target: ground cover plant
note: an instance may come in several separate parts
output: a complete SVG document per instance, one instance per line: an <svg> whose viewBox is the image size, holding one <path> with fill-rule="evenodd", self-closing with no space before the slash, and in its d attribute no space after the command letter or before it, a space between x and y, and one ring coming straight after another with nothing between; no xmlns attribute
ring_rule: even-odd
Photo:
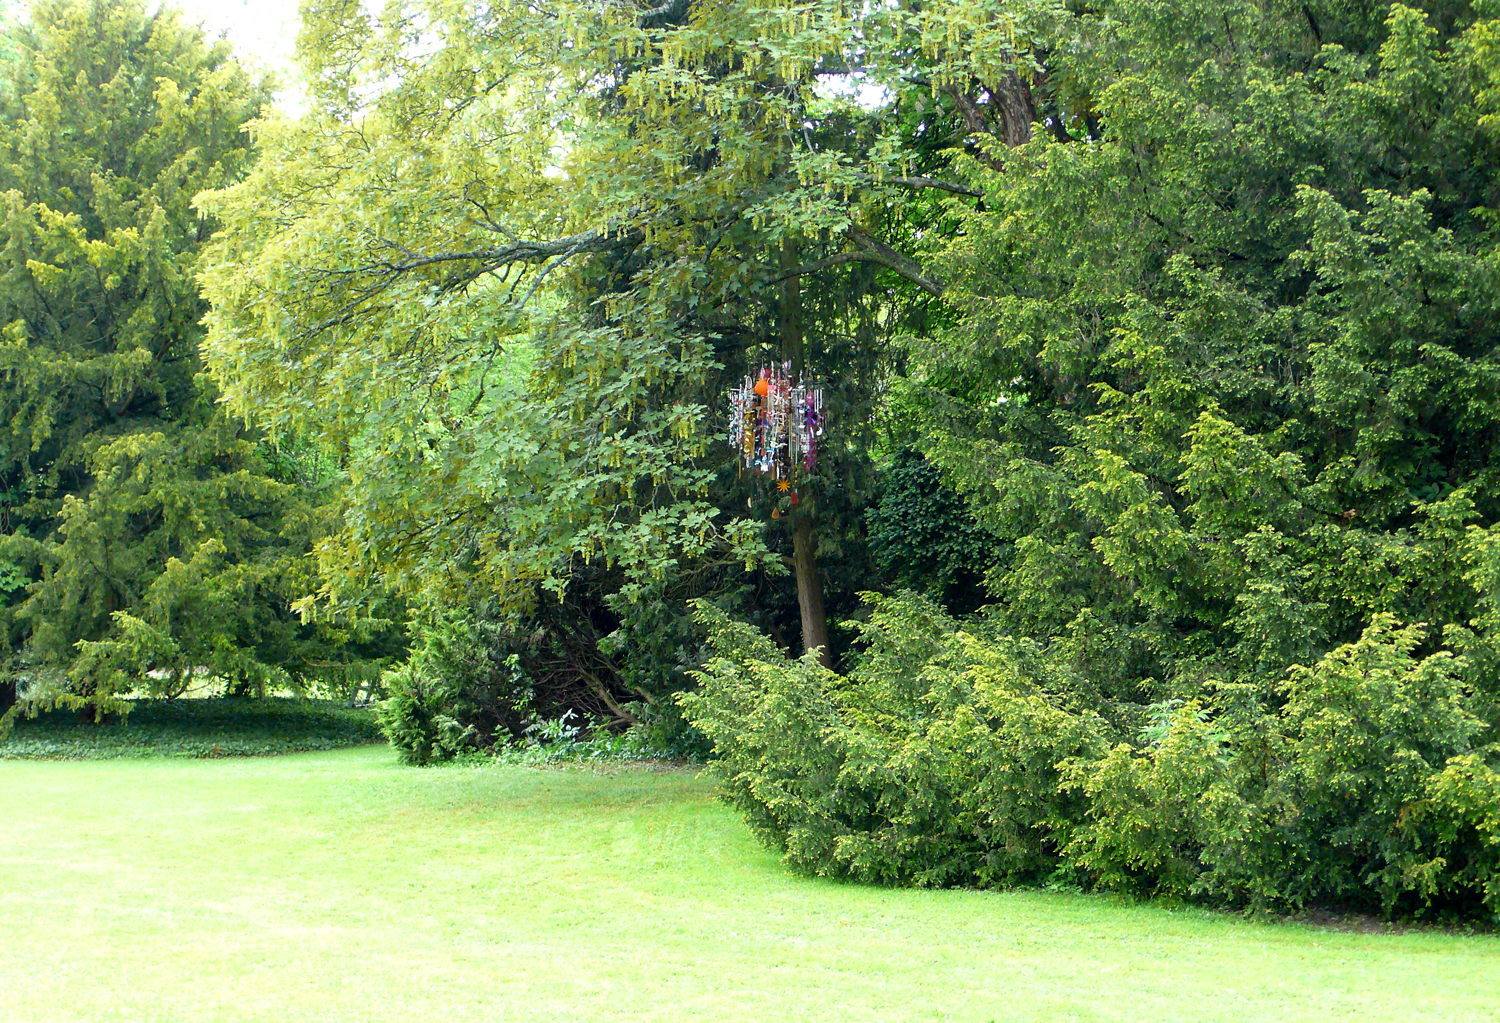
<svg viewBox="0 0 1500 1023"><path fill-rule="evenodd" d="M372 709L350 707L339 701L268 697L188 699L168 701L123 701L127 713L96 721L91 711L84 716L61 709L42 713L33 718L19 717L6 735L0 737L0 759L41 759L86 760L163 756L180 757L262 756L385 742Z"/></svg>
<svg viewBox="0 0 1500 1023"><path fill-rule="evenodd" d="M463 1018L526 1021L954 1021L1037 1023L1360 1019L1372 1023L1500 1020L1500 938L1439 932L1355 933L1066 893L905 890L804 878L785 871L694 771L405 768L388 748L372 747L276 758L75 763L0 762L0 923L8 948L0 963L0 1018L72 1021L113 1019L208 1023L274 1019L371 1022Z"/></svg>

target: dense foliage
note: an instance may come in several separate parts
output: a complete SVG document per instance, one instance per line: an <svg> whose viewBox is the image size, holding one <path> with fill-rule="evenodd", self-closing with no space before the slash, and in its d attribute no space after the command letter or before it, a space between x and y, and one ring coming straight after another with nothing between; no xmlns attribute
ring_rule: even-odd
<svg viewBox="0 0 1500 1023"><path fill-rule="evenodd" d="M881 475L880 498L867 512L870 547L883 577L895 587L921 591L957 613L969 613L985 602L984 579L996 562L996 539L975 523L962 496L943 483L940 472L916 451L903 447Z"/></svg>
<svg viewBox="0 0 1500 1023"><path fill-rule="evenodd" d="M1495 692L1486 616L1496 505L1495 302L1496 135L1493 128L1496 10L1484 4L1391 5L1116 2L1078 21L1066 69L1088 98L1092 138L1039 137L993 161L966 162L985 205L962 211L964 230L942 253L957 323L923 345L907 396L931 457L962 490L1003 549L993 597L1006 630L1046 642L1050 655L1087 673L1108 700L1193 699L1215 680L1267 685L1361 635L1380 614L1427 625L1427 644L1466 650L1473 684Z"/></svg>
<svg viewBox="0 0 1500 1023"><path fill-rule="evenodd" d="M1420 656L1423 629L1378 617L1356 642L1339 647L1264 691L1229 683L1197 697L1106 716L1088 680L1047 656L1041 644L997 634L991 622L964 630L927 601L908 596L873 599L862 658L841 678L808 659L786 661L765 637L705 606L701 614L716 647L699 692L680 697L716 747L711 768L753 829L802 871L878 882L942 885L1063 883L1264 907L1296 907L1330 901L1388 912L1500 913L1500 776L1488 764L1475 697L1462 680L1463 665L1444 652Z"/></svg>
<svg viewBox="0 0 1500 1023"><path fill-rule="evenodd" d="M744 492L725 485L719 403L737 369L780 357L827 381L831 418L856 450L873 412L870 394L889 332L921 317L911 298L941 290L877 233L904 243L931 203L901 199L942 183L904 174L917 160L901 150L911 111L871 111L819 83L844 80L864 51L843 5L823 1L796 16L755 4L565 4L541 19L526 2L468 6L410 0L371 16L359 3L309 4L301 47L317 107L297 122L267 121L258 127L264 158L244 182L201 200L224 224L202 277L212 304L205 354L231 406L276 433L301 432L354 457L355 477L344 534L322 554L331 594L374 573L434 604L493 593L506 609L530 607L538 588L561 591L581 563L619 567L625 596L675 570L766 558L758 522L793 505L772 494L750 518ZM975 26L970 12L947 8L871 15L863 30L890 50L922 50L922 67L942 81L961 80L982 64L1011 80L1016 18L996 11L994 25ZM857 480L833 443L791 519L799 522ZM866 75L898 85L905 68L882 61ZM413 25L424 25L430 46L412 46Z"/></svg>
<svg viewBox="0 0 1500 1023"><path fill-rule="evenodd" d="M1116 0L1060 18L1032 83L1068 83L1067 109L1027 142L953 154L954 170L984 201L949 203L962 230L932 246L952 320L914 343L894 406L997 544L989 610L976 632L909 605L876 605L865 656L843 681L783 659L717 619L721 650L690 713L714 739L725 781L758 828L804 869L883 880L993 884L1049 879L1258 905L1348 900L1388 912L1500 911L1496 587L1496 239L1500 10L1494 3L1407 5Z"/></svg>
<svg viewBox="0 0 1500 1023"><path fill-rule="evenodd" d="M384 592L410 602L418 643L384 679L383 728L410 763L629 730L637 747L712 754L730 799L800 869L886 882L1079 884L1260 906L1346 900L1391 913L1500 911L1500 490L1500 376L1493 328L1500 316L1500 0L1370 4L1333 0L954 0L925 4L580 1L455 5L442 0L308 2L300 46L313 106L301 119L259 118L264 96L222 49L139 5L52 0L15 32L0 97L0 180L8 232L0 274L4 617L14 669L69 678L68 701L101 705L145 674L166 694L206 667L240 685L349 670ZM724 391L767 360L823 382L829 416L820 459L783 492L744 472L724 444Z"/></svg>
<svg viewBox="0 0 1500 1023"><path fill-rule="evenodd" d="M16 46L0 92L0 195L6 232L0 261L0 616L7 640L6 677L24 679L35 706L55 702L111 709L117 693L142 686L173 696L206 670L240 690L351 671L350 630L303 624L289 605L313 586L307 552L326 526L314 492L323 474L315 464L270 449L255 432L225 417L198 356L204 309L193 274L213 225L191 205L195 193L236 181L252 159L245 125L264 105L267 92L231 57L227 43L210 44L169 9L152 14L142 1L42 0L6 38Z"/></svg>
<svg viewBox="0 0 1500 1023"><path fill-rule="evenodd" d="M383 731L405 762L419 765L452 758L465 749L486 749L498 742L522 738L539 719L537 690L522 668L518 654L507 649L516 641L506 628L491 620L476 620L451 615L428 628L408 661L386 674L384 681L389 695L378 707Z"/></svg>
<svg viewBox="0 0 1500 1023"><path fill-rule="evenodd" d="M660 722L639 719L614 703L605 682L586 665L568 664L548 672L550 654L557 653L544 635L523 636L492 617L450 614L420 631L421 639L408 660L387 672L381 681L388 694L376 707L382 732L404 763L421 766L450 760L496 757L505 762L535 765L563 762L682 757L697 752L684 742L683 728L660 727ZM623 717L635 726L623 734L615 728ZM592 683L592 699L579 693Z"/></svg>
<svg viewBox="0 0 1500 1023"><path fill-rule="evenodd" d="M201 198L223 225L201 275L211 306L205 356L231 407L274 435L304 435L351 471L340 534L319 550L322 607L380 581L425 608L500 615L520 635L571 602L589 623L567 639L576 662L602 663L609 700L674 713L656 694L694 664L684 598L706 594L760 618L787 642L837 652L825 613L852 610L854 588L870 584L862 515L873 493L872 424L897 334L920 321L936 286L885 239L904 244L932 214L931 203L896 201L930 186L897 151L905 120L821 88L857 59L845 8L825 2L797 22L755 4L567 4L542 19L524 2L469 7L414 0L371 14L359 3L309 4L301 45L316 107L296 122L265 120L256 129L264 157L243 182ZM765 361L788 361L824 384L833 435L796 493L781 493L738 473L723 442L722 396L738 374ZM869 26L893 45L926 46L934 69L967 64L972 32L955 22L892 15ZM412 45L413 24L426 25L431 47Z"/></svg>

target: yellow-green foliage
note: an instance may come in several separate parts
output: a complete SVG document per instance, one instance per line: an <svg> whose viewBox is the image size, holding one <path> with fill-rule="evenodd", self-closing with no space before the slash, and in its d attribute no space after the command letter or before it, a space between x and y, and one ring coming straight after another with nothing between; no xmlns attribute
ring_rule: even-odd
<svg viewBox="0 0 1500 1023"><path fill-rule="evenodd" d="M1108 729L1096 714L1068 711L1067 683L1022 648L961 633L932 603L911 594L884 599L870 595L870 618L860 626L867 650L845 677L836 676L810 658L788 662L768 639L703 603L697 617L707 628L714 653L699 675L701 690L678 697L691 721L715 743L710 769L758 835L785 851L788 863L809 872L877 881L935 885L1016 883L1046 878L1059 868L1061 839L1083 811L1083 802L1062 788L1060 763L1098 750Z"/></svg>
<svg viewBox="0 0 1500 1023"><path fill-rule="evenodd" d="M699 607L716 653L701 672L701 691L679 697L692 721L716 744L710 768L751 827L801 871L875 881L942 885L1062 882L1241 905L1291 907L1330 901L1392 912L1500 915L1500 781L1459 662L1446 653L1419 656L1424 631L1379 618L1361 637L1263 691L1230 685L1192 701L1107 718L1067 672L1027 645L959 626L918 597L871 598L864 654L846 677L835 676L808 658L788 662L770 641L706 606Z"/></svg>
<svg viewBox="0 0 1500 1023"><path fill-rule="evenodd" d="M210 43L169 9L153 14L139 1L42 0L10 35L18 48L0 92L0 335L0 570L9 661L39 699L112 706L112 693L135 686L149 670L160 690L173 694L204 666L240 685L281 681L316 660L336 669L327 641L293 619L287 605L310 585L304 552L321 527L320 513L258 435L224 417L197 355L204 310L193 272L212 225L191 206L196 192L229 184L242 175L251 155L244 125L261 108L267 92L231 57L227 43Z"/></svg>

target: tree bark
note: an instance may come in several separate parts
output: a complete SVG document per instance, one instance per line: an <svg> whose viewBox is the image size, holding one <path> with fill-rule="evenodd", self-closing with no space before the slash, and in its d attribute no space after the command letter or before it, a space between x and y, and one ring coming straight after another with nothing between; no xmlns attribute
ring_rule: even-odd
<svg viewBox="0 0 1500 1023"><path fill-rule="evenodd" d="M1001 136L1007 145L1016 147L1031 140L1031 127L1036 115L1034 101L1027 83L1013 69L1004 73L997 88L992 91L992 103L999 109L1001 120Z"/></svg>
<svg viewBox="0 0 1500 1023"><path fill-rule="evenodd" d="M1008 146L1018 146L1030 140L1032 123L1036 115L1034 98L1026 81L1013 69L1002 73L998 81L986 89L990 94L989 103L982 103L969 91L977 86L982 89L986 87L977 82L951 84L944 89L953 99L969 133L998 135Z"/></svg>
<svg viewBox="0 0 1500 1023"><path fill-rule="evenodd" d="M818 661L826 668L832 669L832 659L829 646L822 577L816 562L816 541L810 514L797 514L793 519L794 565L805 652L818 649Z"/></svg>
<svg viewBox="0 0 1500 1023"><path fill-rule="evenodd" d="M813 526L814 502L808 499L791 513L794 550L793 563L801 621L804 652L818 649L818 660L824 667L832 669L832 660L829 648L822 576L816 561L816 539ZM780 326L783 358L791 362L794 375L804 371L805 348L799 278L793 274L784 281L780 315ZM797 246L788 239L782 243L780 258L782 270L789 270L799 266Z"/></svg>

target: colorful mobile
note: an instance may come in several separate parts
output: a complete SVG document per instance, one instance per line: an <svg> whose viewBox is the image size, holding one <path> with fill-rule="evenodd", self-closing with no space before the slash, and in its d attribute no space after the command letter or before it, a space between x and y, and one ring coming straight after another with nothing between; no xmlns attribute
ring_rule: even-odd
<svg viewBox="0 0 1500 1023"><path fill-rule="evenodd" d="M785 492L799 473L810 471L816 462L818 440L823 434L823 388L799 382L793 385L790 362L779 367L764 368L745 378L743 384L730 392L729 445L740 455L745 467L775 480L779 490Z"/></svg>

